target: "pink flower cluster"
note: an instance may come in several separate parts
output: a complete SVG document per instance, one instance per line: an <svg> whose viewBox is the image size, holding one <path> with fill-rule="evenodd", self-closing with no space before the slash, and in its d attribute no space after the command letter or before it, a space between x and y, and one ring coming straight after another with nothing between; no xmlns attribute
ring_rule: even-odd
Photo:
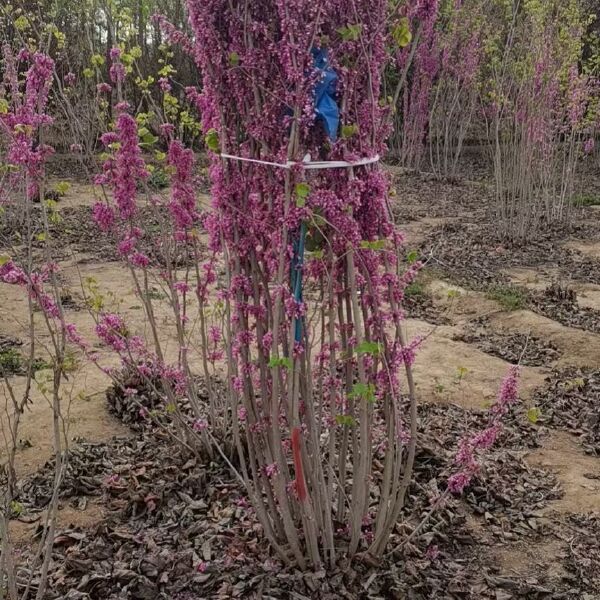
<svg viewBox="0 0 600 600"><path fill-rule="evenodd" d="M120 84L124 82L126 75L126 70L124 65L121 61L122 52L120 48L114 47L110 50L110 54L111 64L109 69L109 73L112 83Z"/></svg>
<svg viewBox="0 0 600 600"><path fill-rule="evenodd" d="M17 180L27 181L27 196L32 199L38 195L38 182L43 176L44 162L54 150L48 146L36 143L39 129L52 123L52 119L46 112L49 91L54 73L54 63L51 58L42 53L21 52L16 58L9 45L3 47L4 66L4 86L9 94L9 110L4 114L0 114L0 133L4 134L7 140L6 162L20 168L10 176L14 186ZM30 63L23 82L19 80L17 66L20 60Z"/></svg>
<svg viewBox="0 0 600 600"><path fill-rule="evenodd" d="M477 454L490 448L494 445L502 429L502 419L518 401L518 387L519 367L513 366L503 381L496 401L490 410L491 422L488 428L478 433L465 438L461 441L455 461L460 470L449 477L447 484L450 492L456 494L461 494L481 468L477 459Z"/></svg>
<svg viewBox="0 0 600 600"><path fill-rule="evenodd" d="M169 209L176 228L182 230L190 229L197 223L199 215L196 209L196 195L194 187L193 172L195 161L194 152L190 149L186 149L180 141L174 139L169 145L168 160L170 165L174 170L174 175L172 181L171 201L169 205Z"/></svg>
<svg viewBox="0 0 600 600"><path fill-rule="evenodd" d="M103 342L118 353L122 353L127 351L129 334L122 317L113 313L106 313L100 317L95 329L98 336Z"/></svg>

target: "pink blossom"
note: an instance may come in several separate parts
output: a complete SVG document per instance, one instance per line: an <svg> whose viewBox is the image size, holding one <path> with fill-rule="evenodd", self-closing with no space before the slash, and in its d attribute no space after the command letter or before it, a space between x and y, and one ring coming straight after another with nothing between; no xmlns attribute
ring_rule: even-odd
<svg viewBox="0 0 600 600"><path fill-rule="evenodd" d="M243 390L243 383L241 378L239 377L234 377L232 381L232 386L235 391L240 392Z"/></svg>
<svg viewBox="0 0 600 600"><path fill-rule="evenodd" d="M127 348L127 342L128 332L123 320L119 315L112 313L105 313L100 318L96 326L96 333L103 342L114 350L119 353L124 352Z"/></svg>
<svg viewBox="0 0 600 600"><path fill-rule="evenodd" d="M175 174L173 178L172 187L171 200L169 208L176 227L180 229L187 229L193 226L197 219L196 202L196 198L192 176L195 160L193 152L189 149L185 149L179 141L172 141L169 146L168 160L170 165L175 169Z"/></svg>
<svg viewBox="0 0 600 600"><path fill-rule="evenodd" d="M201 561L197 564L196 568L197 572L202 573L206 572L206 571L208 568L208 563L204 561Z"/></svg>
<svg viewBox="0 0 600 600"><path fill-rule="evenodd" d="M472 474L465 472L459 472L449 477L447 485L450 492L457 495L462 494L464 490L470 483L472 478Z"/></svg>
<svg viewBox="0 0 600 600"><path fill-rule="evenodd" d="M478 471L480 467L477 457L477 452L490 449L497 440L502 427L501 420L518 400L518 385L519 368L513 365L502 383L496 403L490 409L490 426L481 432L466 437L461 440L455 461L460 470L448 479L448 490L452 493L460 494L471 481L473 477Z"/></svg>
<svg viewBox="0 0 600 600"><path fill-rule="evenodd" d="M104 82L97 84L96 89L99 94L109 94L112 90L112 86L107 83Z"/></svg>
<svg viewBox="0 0 600 600"><path fill-rule="evenodd" d="M103 134L102 140L105 145L119 141L119 146L115 153L115 158L107 161L104 166L108 181L113 189L116 203L119 210L119 215L122 220L130 220L136 212L137 181L148 178L148 172L138 144L137 124L134 118L125 112L118 114L116 132Z"/></svg>
<svg viewBox="0 0 600 600"><path fill-rule="evenodd" d="M126 257L132 254L138 241L136 236L129 235L119 242L118 247L118 251L120 255Z"/></svg>
<svg viewBox="0 0 600 600"><path fill-rule="evenodd" d="M279 466L277 463L273 463L265 466L265 475L270 479L274 477L279 474Z"/></svg>
<svg viewBox="0 0 600 600"><path fill-rule="evenodd" d="M175 127L174 125L169 123L165 123L160 125L159 128L163 136L168 137L172 136L175 131Z"/></svg>
<svg viewBox="0 0 600 600"><path fill-rule="evenodd" d="M119 141L119 138L116 132L107 132L103 134L102 134L100 138L101 141L103 145L107 147Z"/></svg>
<svg viewBox="0 0 600 600"><path fill-rule="evenodd" d="M137 267L142 268L147 268L150 263L150 259L146 254L139 252L134 252L129 258L131 264Z"/></svg>
<svg viewBox="0 0 600 600"><path fill-rule="evenodd" d="M115 61L120 60L122 54L122 50L118 47L115 46L110 49L109 54L111 61Z"/></svg>
<svg viewBox="0 0 600 600"><path fill-rule="evenodd" d="M120 62L113 62L109 69L110 80L114 83L121 83L125 80L126 74L125 66Z"/></svg>
<svg viewBox="0 0 600 600"><path fill-rule="evenodd" d="M496 402L492 407L491 411L495 414L502 415L507 413L511 406L515 404L518 400L518 380L520 372L519 367L513 366L503 381Z"/></svg>
<svg viewBox="0 0 600 600"><path fill-rule="evenodd" d="M595 146L595 142L594 138L589 138L585 141L584 146L584 152L587 154L591 154L594 152Z"/></svg>
<svg viewBox="0 0 600 600"><path fill-rule="evenodd" d="M216 344L220 343L222 339L222 336L220 328L215 326L210 326L208 332L208 338L211 343Z"/></svg>
<svg viewBox="0 0 600 600"><path fill-rule="evenodd" d="M109 231L112 227L115 221L115 215L113 209L108 205L98 201L93 207L92 212L94 221L103 232Z"/></svg>
<svg viewBox="0 0 600 600"><path fill-rule="evenodd" d="M82 336L78 332L76 326L72 323L65 323L64 328L67 338L72 344L74 344L83 350L87 351L88 345L84 340Z"/></svg>
<svg viewBox="0 0 600 600"><path fill-rule="evenodd" d="M208 427L208 422L204 419L196 419L193 424L192 427L193 431L200 432L205 431Z"/></svg>

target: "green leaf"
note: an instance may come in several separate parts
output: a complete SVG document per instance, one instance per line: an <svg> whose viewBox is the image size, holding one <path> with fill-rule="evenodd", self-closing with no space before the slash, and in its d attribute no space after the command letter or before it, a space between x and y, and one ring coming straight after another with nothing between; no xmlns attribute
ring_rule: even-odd
<svg viewBox="0 0 600 600"><path fill-rule="evenodd" d="M384 239L380 240L376 240L372 241L364 240L360 242L360 248L375 251L380 251L385 249L387 245L387 240Z"/></svg>
<svg viewBox="0 0 600 600"><path fill-rule="evenodd" d="M350 415L336 415L336 422L338 425L349 426L353 426L356 424L356 420Z"/></svg>
<svg viewBox="0 0 600 600"><path fill-rule="evenodd" d="M300 208L305 206L308 197L310 193L310 187L307 183L301 182L295 186L294 194L296 199L296 206Z"/></svg>
<svg viewBox="0 0 600 600"><path fill-rule="evenodd" d="M373 383L366 384L361 382L353 385L352 391L349 395L349 397L359 399L363 399L371 403L375 401L375 393L376 389Z"/></svg>
<svg viewBox="0 0 600 600"><path fill-rule="evenodd" d="M0 114L7 114L9 110L9 104L7 100L3 98L0 98Z"/></svg>
<svg viewBox="0 0 600 600"><path fill-rule="evenodd" d="M105 63L105 59L102 55L98 54L94 54L91 58L91 62L92 66L97 67L97 68L103 66Z"/></svg>
<svg viewBox="0 0 600 600"><path fill-rule="evenodd" d="M565 382L564 387L565 389L569 391L577 389L578 390L582 390L586 385L586 381L582 378L576 378Z"/></svg>
<svg viewBox="0 0 600 600"><path fill-rule="evenodd" d="M468 371L469 370L465 367L462 366L457 369L457 377L458 381L460 381L467 375Z"/></svg>
<svg viewBox="0 0 600 600"><path fill-rule="evenodd" d="M134 62L134 58L132 54L130 53L123 53L120 58L121 62L127 67L130 67L133 62Z"/></svg>
<svg viewBox="0 0 600 600"><path fill-rule="evenodd" d="M231 52L229 55L228 60L231 67L236 67L238 66L240 62L240 58L238 53L236 52Z"/></svg>
<svg viewBox="0 0 600 600"><path fill-rule="evenodd" d="M345 26L338 29L337 31L340 35L344 41L358 41L362 32L362 24L350 24Z"/></svg>
<svg viewBox="0 0 600 600"><path fill-rule="evenodd" d="M83 71L83 73L84 77L89 78L93 77L94 76L94 72L93 70L89 68L85 68Z"/></svg>
<svg viewBox="0 0 600 600"><path fill-rule="evenodd" d="M10 503L10 509L14 516L18 517L23 513L24 509L23 505L20 503L14 500L13 499Z"/></svg>
<svg viewBox="0 0 600 600"><path fill-rule="evenodd" d="M528 410L527 414L527 418L532 424L536 424L541 416L541 410L537 407L532 407Z"/></svg>
<svg viewBox="0 0 600 600"><path fill-rule="evenodd" d="M273 357L270 360L268 365L270 368L283 367L291 371L293 364L292 359L288 357L284 357L278 358Z"/></svg>
<svg viewBox="0 0 600 600"><path fill-rule="evenodd" d="M12 260L10 256L6 254L1 254L0 257L0 267L1 267L5 265Z"/></svg>
<svg viewBox="0 0 600 600"><path fill-rule="evenodd" d="M412 40L412 34L410 30L410 26L408 18L404 17L405 18L400 19L393 29L392 32L392 37L399 48L403 48L407 46Z"/></svg>
<svg viewBox="0 0 600 600"><path fill-rule="evenodd" d="M26 30L30 25L29 21L25 15L21 15L21 16L17 18L14 22L14 25L17 30L22 31Z"/></svg>
<svg viewBox="0 0 600 600"><path fill-rule="evenodd" d="M142 144L146 146L150 146L154 144L158 141L158 137L150 133L145 134L142 139Z"/></svg>
<svg viewBox="0 0 600 600"><path fill-rule="evenodd" d="M69 191L71 187L70 183L65 181L61 181L55 185L55 189L58 194L62 196L63 196Z"/></svg>
<svg viewBox="0 0 600 600"><path fill-rule="evenodd" d="M417 250L412 250L407 256L407 261L409 264L413 264L418 261L419 255L419 254Z"/></svg>
<svg viewBox="0 0 600 600"><path fill-rule="evenodd" d="M205 139L205 143L207 148L216 153L220 153L220 144L219 135L216 129L210 129L206 134Z"/></svg>
<svg viewBox="0 0 600 600"><path fill-rule="evenodd" d="M176 412L176 405L173 403L168 403L166 406L166 410L167 414L172 414Z"/></svg>
<svg viewBox="0 0 600 600"><path fill-rule="evenodd" d="M158 75L161 77L168 77L176 73L176 71L172 65L168 64L167 64L158 71Z"/></svg>
<svg viewBox="0 0 600 600"><path fill-rule="evenodd" d="M352 137L358 133L359 129L358 125L354 124L347 124L342 126L341 134L343 139L348 139Z"/></svg>
<svg viewBox="0 0 600 600"><path fill-rule="evenodd" d="M359 355L363 354L367 354L375 356L381 353L381 344L376 342L364 341L356 347L356 351Z"/></svg>

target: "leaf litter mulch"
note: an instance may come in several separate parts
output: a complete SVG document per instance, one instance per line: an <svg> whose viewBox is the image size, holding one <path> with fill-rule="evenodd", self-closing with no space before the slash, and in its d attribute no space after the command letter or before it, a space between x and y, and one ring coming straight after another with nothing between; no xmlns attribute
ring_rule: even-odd
<svg viewBox="0 0 600 600"><path fill-rule="evenodd" d="M419 319L435 325L447 325L452 321L444 314L444 310L439 306L435 304L431 295L425 290L418 287L417 291L405 295L403 302L403 308L409 318ZM411 287L407 288L410 292Z"/></svg>
<svg viewBox="0 0 600 600"><path fill-rule="evenodd" d="M508 281L501 274L502 270L527 267L550 267L558 269L566 279L575 279L590 283L600 283L600 261L585 256L578 251L562 247L559 241L564 240L569 233L576 235L587 235L590 226L574 225L567 233L564 229L550 230L539 237L520 244L507 245L499 236L497 225L484 220L476 223L463 221L441 225L432 231L428 240L420 248L423 257L447 273L457 283L474 289L487 289L489 285ZM597 237L599 231L594 229Z"/></svg>
<svg viewBox="0 0 600 600"><path fill-rule="evenodd" d="M600 456L600 371L588 369L570 368L552 373L546 380L546 385L535 392L532 401L538 408L540 414L539 421L548 426L567 430L578 436L585 451L589 454Z"/></svg>
<svg viewBox="0 0 600 600"><path fill-rule="evenodd" d="M535 312L552 319L566 326L591 331L595 333L600 333L600 312L591 308L578 306L577 296L574 290L555 284L553 284L543 291L530 296L528 306Z"/></svg>
<svg viewBox="0 0 600 600"><path fill-rule="evenodd" d="M499 239L493 226L485 222L481 224L467 223L452 223L437 227L420 249L422 258L429 266L454 282L468 289L489 292L495 297L499 292L516 298L520 307L529 309L569 327L600 333L600 312L591 308L579 306L575 292L554 282L541 292L531 292L524 288L512 285L503 271L512 268L546 267L558 270L566 280L574 279L590 283L600 283L600 261L587 257L576 251L565 248L556 242L557 232L550 231L544 236L524 244L507 246Z"/></svg>
<svg viewBox="0 0 600 600"><path fill-rule="evenodd" d="M456 217L457 211L468 212L471 216L475 212L485 210L491 196L489 187L480 182L469 181L459 178L452 180L437 178L431 174L417 172L408 170L396 169L394 176L394 182L398 195L392 207L393 214L397 222L404 223L424 218L431 218Z"/></svg>
<svg viewBox="0 0 600 600"><path fill-rule="evenodd" d="M540 338L526 334L507 330L501 331L492 329L485 318L471 320L466 332L456 335L454 339L473 345L483 352L500 358L510 363L533 367L546 366L560 358L561 354L554 345Z"/></svg>
<svg viewBox="0 0 600 600"><path fill-rule="evenodd" d="M91 207L84 206L62 208L59 212L60 218L48 225L53 246L53 256L55 260L66 260L77 254L88 254L93 260L110 261L119 260L118 248L118 240L114 235L102 233L93 219ZM160 249L153 240L159 238L163 220L168 222L166 209L158 209L146 206L139 209L139 225L144 233L140 241L140 248L153 260L160 264L164 264L164 257ZM6 218L0 226L0 248L6 249L13 248L25 252L20 234L24 227L16 221ZM41 235L44 231L41 207L37 205L33 207L32 226L34 235ZM47 241L35 238L33 242L34 257L43 263L43 250ZM173 263L179 265L188 263L191 259L180 253L170 258ZM18 255L12 258L20 259Z"/></svg>
<svg viewBox="0 0 600 600"><path fill-rule="evenodd" d="M593 595L587 592L582 595L582 600L592 600L599 597L600 593L600 515L571 515L567 520L568 564L570 569Z"/></svg>
<svg viewBox="0 0 600 600"><path fill-rule="evenodd" d="M488 415L447 404L427 404L419 407L419 443L414 482L409 491L409 500L390 544L390 552L380 565L341 560L333 572L304 573L284 567L271 557L242 487L222 463L203 461L175 443L163 430L145 429L133 435L101 444L82 442L71 449L60 501L78 508L87 497L100 498L108 516L94 529L67 529L57 533L47 599L90 600L152 599L187 600L241 598L260 598L308 600L403 598L422 600L433 598L501 598L581 598L595 585L584 568L585 549L595 543L583 536L572 548L568 564L570 581L552 581L542 571L535 577L506 577L493 559L489 546L500 547L522 539L534 544L552 534L540 511L553 499L560 497L561 490L553 474L526 464L524 457L528 450L537 447L544 429L529 422L521 410L509 419L497 446L485 460L483 468L462 498L450 498L431 513L431 497L443 493L459 440L466 433L485 428ZM52 491L53 467L51 463L23 482L18 499L27 518L46 507ZM469 524L473 519L483 525L484 537ZM134 410L120 412L133 420ZM418 534L409 537L419 525Z"/></svg>

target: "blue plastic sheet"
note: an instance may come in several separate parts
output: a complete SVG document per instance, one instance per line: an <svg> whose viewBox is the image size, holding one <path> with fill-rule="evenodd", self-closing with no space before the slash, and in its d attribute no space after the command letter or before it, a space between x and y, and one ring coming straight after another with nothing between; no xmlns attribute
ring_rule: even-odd
<svg viewBox="0 0 600 600"><path fill-rule="evenodd" d="M328 58L328 50L323 48L319 49L314 48L312 52L315 68L321 72L321 76L315 87L315 109L318 121L322 123L328 137L334 142L337 138L340 120L339 107L336 100L337 86L338 76L335 70L330 66Z"/></svg>

